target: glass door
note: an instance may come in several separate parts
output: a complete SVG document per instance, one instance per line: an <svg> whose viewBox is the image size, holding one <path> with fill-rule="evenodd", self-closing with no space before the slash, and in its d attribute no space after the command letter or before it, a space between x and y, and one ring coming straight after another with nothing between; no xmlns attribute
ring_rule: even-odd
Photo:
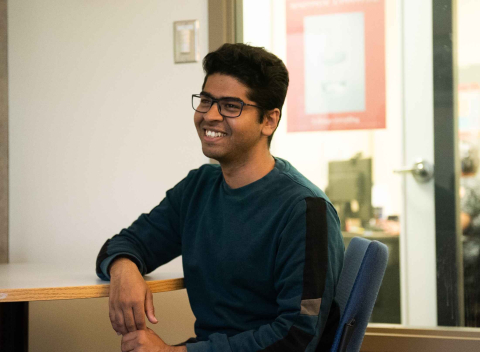
<svg viewBox="0 0 480 352"><path fill-rule="evenodd" d="M480 30L480 24L478 20L480 13L480 2L469 0L457 0L455 4L456 22L457 62L456 60L458 105L458 145L460 164L459 170L460 178L458 192L460 199L460 221L463 255L463 273L464 278L463 287L465 326L474 327L480 327L480 217L480 175L478 171L480 152L480 50L477 44L477 34Z"/></svg>
<svg viewBox="0 0 480 352"><path fill-rule="evenodd" d="M419 327L454 326L463 324L463 295L461 238L458 233L455 188L458 182L455 167L454 123L437 126L436 115L441 113L452 122L447 105L453 110L453 102L438 94L443 86L452 86L452 75L442 76L441 65L435 66L434 47L435 25L433 21L435 8L432 1L400 0L342 1L270 0L243 0L243 42L265 47L284 60L290 73L291 83L281 121L272 142L272 154L287 159L307 177L325 191L338 210L346 245L355 235L381 241L389 247L390 255L385 278L371 319L372 323L385 323ZM454 57L450 41L450 58ZM450 148L449 154L441 148Z"/></svg>

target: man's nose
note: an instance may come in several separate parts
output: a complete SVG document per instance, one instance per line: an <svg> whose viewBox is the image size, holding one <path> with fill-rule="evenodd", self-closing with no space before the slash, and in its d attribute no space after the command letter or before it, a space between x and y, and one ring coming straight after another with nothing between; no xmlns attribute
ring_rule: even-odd
<svg viewBox="0 0 480 352"><path fill-rule="evenodd" d="M218 103L219 102L213 102L208 112L204 113L204 119L210 121L223 121L224 117L220 114L220 107ZM214 106L215 104L216 106L216 107Z"/></svg>

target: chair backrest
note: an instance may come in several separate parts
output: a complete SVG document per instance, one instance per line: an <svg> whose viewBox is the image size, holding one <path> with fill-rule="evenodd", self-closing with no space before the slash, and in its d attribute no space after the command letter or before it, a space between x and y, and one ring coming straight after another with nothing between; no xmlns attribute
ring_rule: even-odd
<svg viewBox="0 0 480 352"><path fill-rule="evenodd" d="M340 307L340 323L336 333L331 352L360 351L361 344L378 294L388 261L388 251L387 246L377 241L371 241L365 238L355 237L351 241L346 251L344 265L338 284L335 298Z"/></svg>

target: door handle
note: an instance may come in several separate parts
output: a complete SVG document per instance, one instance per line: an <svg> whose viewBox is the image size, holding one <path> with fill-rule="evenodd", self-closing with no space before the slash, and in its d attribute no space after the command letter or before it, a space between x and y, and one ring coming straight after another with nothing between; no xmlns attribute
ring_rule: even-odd
<svg viewBox="0 0 480 352"><path fill-rule="evenodd" d="M432 179L434 174L434 168L432 164L422 159L417 160L411 168L405 168L397 169L392 172L397 173L411 173L417 182L421 183L425 183Z"/></svg>

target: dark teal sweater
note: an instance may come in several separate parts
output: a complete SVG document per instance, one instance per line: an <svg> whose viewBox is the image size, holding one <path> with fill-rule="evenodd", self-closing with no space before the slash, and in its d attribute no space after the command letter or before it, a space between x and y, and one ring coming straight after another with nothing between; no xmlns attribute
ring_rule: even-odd
<svg viewBox="0 0 480 352"><path fill-rule="evenodd" d="M196 318L195 329L199 342L187 345L188 352L205 351L305 351L328 350L338 323L339 310L333 298L343 263L344 247L336 212L324 193L303 176L285 160L277 158L274 169L262 179L237 189L230 188L225 182L219 165L206 165L190 172L188 176L167 193L165 199L148 214L143 214L129 227L105 243L97 258L97 273L100 278L109 280L108 266L115 257L125 254L135 261L141 273L145 274L182 254L185 282L192 309Z"/></svg>

